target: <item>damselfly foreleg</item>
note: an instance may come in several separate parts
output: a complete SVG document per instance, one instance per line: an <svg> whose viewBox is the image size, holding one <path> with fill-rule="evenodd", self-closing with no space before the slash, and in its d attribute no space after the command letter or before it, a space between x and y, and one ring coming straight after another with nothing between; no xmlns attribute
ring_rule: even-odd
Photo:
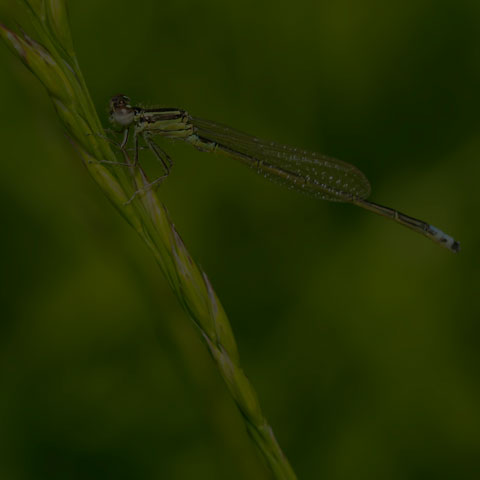
<svg viewBox="0 0 480 480"><path fill-rule="evenodd" d="M138 151L148 147L138 146L138 142L134 148L125 148L128 141L129 133L129 129L125 129L123 133L123 137L122 141L120 142L105 135L97 133L90 133L87 135L93 135L104 140L108 142L113 146L121 151L125 159L125 162L121 162L105 160L100 160L90 161L90 163L97 163L115 165L128 167L137 166L138 162ZM135 157L133 165L128 154L128 151L135 151ZM111 133L122 133L112 129L105 129L106 132Z"/></svg>

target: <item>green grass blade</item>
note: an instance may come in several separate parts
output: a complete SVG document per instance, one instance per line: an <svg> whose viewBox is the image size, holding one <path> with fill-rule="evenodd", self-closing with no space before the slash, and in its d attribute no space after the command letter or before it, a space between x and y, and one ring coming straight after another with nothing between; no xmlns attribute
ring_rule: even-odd
<svg viewBox="0 0 480 480"><path fill-rule="evenodd" d="M118 161L109 143L98 136L103 130L76 59L73 49L64 0L32 0L23 2L32 14L39 42L33 41L26 33L22 36L0 25L0 36L4 41L44 85L54 104L57 112L90 174L119 212L137 232L149 248L181 304L197 327L245 421L247 431L277 479L292 480L296 477L273 434L272 430L262 412L254 388L241 368L236 344L228 318L206 275L191 257L173 224L164 205L160 202L153 190L149 190L127 203L134 192L148 184L148 180L140 169L110 168L98 161Z"/></svg>

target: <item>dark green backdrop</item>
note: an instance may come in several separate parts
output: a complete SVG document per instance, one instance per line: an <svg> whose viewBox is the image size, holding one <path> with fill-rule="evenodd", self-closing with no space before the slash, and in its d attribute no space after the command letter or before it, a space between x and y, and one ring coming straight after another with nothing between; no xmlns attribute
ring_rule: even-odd
<svg viewBox="0 0 480 480"><path fill-rule="evenodd" d="M216 120L263 137L320 151L356 164L372 180L372 199L432 222L461 240L463 251L456 256L406 229L354 207L311 200L279 188L232 161L196 152L187 146L164 146L175 159L174 171L159 191L188 247L207 272L230 317L239 344L242 361L281 444L301 479L473 480L480 478L480 274L479 184L480 128L480 3L475 0L356 0L241 1L202 0L124 2L84 0L69 3L76 49L94 100L106 123L108 97L124 92L137 101L185 108L195 115ZM154 264L150 254L93 183L65 137L42 87L3 45L0 49L0 217L1 221L0 424L0 478L5 479L270 479L247 436L240 418L196 332ZM6 19L12 5L2 0L0 18ZM146 168L155 176L157 166L146 160Z"/></svg>

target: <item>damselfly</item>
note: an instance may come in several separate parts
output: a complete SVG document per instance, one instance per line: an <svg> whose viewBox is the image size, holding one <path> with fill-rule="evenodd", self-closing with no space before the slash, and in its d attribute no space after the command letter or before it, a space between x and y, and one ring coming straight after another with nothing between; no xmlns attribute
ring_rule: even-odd
<svg viewBox="0 0 480 480"><path fill-rule="evenodd" d="M214 122L190 116L185 110L174 108L144 108L130 105L130 98L123 95L115 95L110 102L110 121L125 130L121 148L125 153L131 127L133 127L134 145L134 155L133 166L138 166L140 136L164 168L165 174L147 186L148 189L157 184L168 175L172 164L170 157L153 140L154 135L174 140L182 140L205 152L220 153L236 159L249 166L268 179L305 194L325 200L350 203L392 220L413 230L454 252L460 251L460 244L451 237L432 225L404 214L396 210L366 200L370 194L371 190L369 182L363 173L354 166L339 160L316 153L259 139Z"/></svg>

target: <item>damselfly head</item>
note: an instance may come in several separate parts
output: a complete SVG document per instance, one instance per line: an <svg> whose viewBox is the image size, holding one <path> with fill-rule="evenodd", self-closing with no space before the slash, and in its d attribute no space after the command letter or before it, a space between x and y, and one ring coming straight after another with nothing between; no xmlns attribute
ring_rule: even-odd
<svg viewBox="0 0 480 480"><path fill-rule="evenodd" d="M110 121L119 125L126 127L132 123L134 119L134 108L130 104L130 98L124 95L120 94L111 98L110 103Z"/></svg>

